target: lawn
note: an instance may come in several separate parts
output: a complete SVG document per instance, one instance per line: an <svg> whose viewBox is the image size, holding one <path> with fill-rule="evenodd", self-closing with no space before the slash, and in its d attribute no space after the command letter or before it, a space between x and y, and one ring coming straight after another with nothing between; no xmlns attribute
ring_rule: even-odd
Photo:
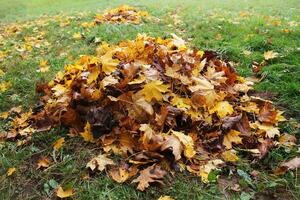
<svg viewBox="0 0 300 200"><path fill-rule="evenodd" d="M277 106L284 110L289 121L281 124L281 131L289 133L300 139L300 131L298 123L300 116L300 6L298 0L281 1L277 0L223 0L211 1L207 0L191 1L168 0L164 1L139 1L53 0L0 0L0 68L5 74L0 77L0 83L10 82L11 86L6 90L0 91L0 113L21 105L24 111L33 106L39 97L35 91L36 82L50 81L58 71L63 69L64 65L74 62L81 55L94 54L99 42L117 43L126 39L134 39L138 33L145 33L154 37L169 37L172 32L188 41L191 46L203 50L212 50L217 52L222 58L233 62L238 72L244 76L252 76L252 62L262 63L266 51L278 52L279 56L268 61L259 73L261 81L255 85L255 90L265 97L274 101ZM13 141L0 142L0 199L55 199L54 189L59 185L74 188L76 192L75 199L157 199L161 196L168 195L176 199L277 199L300 199L300 172L290 171L282 176L272 176L272 171L281 163L299 155L299 145L293 148L273 148L261 162L252 164L242 161L236 164L239 170L238 181L242 190L235 192L220 186L221 182L215 181L204 185L200 179L183 173L174 177L168 177L167 183L162 187L152 187L145 192L138 192L133 184L117 184L104 173L96 173L89 177L85 165L97 152L97 147L90 144L84 144L80 138L69 138L65 129L57 128L47 133L34 135L31 141L25 145L19 145ZM128 4L147 11L157 19L145 20L141 25L125 24L116 25L104 24L89 28L82 27L82 22L93 22L95 14L123 4ZM36 161L43 155L53 155L53 143L62 136L68 138L63 147L55 155L60 160L46 170L36 170ZM51 69L47 73L37 72L41 60L47 60ZM8 33L9 37L2 38L1 34L7 31L6 27L17 27L21 30L16 33ZM8 120L0 120L0 132L8 128ZM16 172L8 178L6 174L9 167L16 167ZM250 176L251 171L262 170L259 178ZM73 38L75 33L81 33L84 37L77 39Z"/></svg>

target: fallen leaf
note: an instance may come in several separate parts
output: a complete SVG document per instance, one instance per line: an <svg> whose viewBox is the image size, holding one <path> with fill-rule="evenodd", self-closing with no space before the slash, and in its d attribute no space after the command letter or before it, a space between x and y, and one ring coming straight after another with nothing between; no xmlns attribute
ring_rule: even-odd
<svg viewBox="0 0 300 200"><path fill-rule="evenodd" d="M163 96L162 93L164 93L168 91L169 85L164 85L162 81L158 80L154 80L156 81L153 81L144 85L144 87L142 91L145 97L145 100L149 102L153 101L151 100L153 99L159 101L161 101Z"/></svg>
<svg viewBox="0 0 300 200"><path fill-rule="evenodd" d="M16 172L16 168L14 167L12 167L8 169L6 173L8 175L6 176L11 176L12 175Z"/></svg>
<svg viewBox="0 0 300 200"><path fill-rule="evenodd" d="M106 157L108 156L104 154L100 154L96 157L95 157L87 163L86 167L91 169L93 171L96 169L100 171L103 171L106 167L108 165L114 165L115 163L110 159Z"/></svg>
<svg viewBox="0 0 300 200"><path fill-rule="evenodd" d="M37 168L36 169L44 168L48 168L50 164L50 161L48 157L42 157L38 160L37 164Z"/></svg>
<svg viewBox="0 0 300 200"><path fill-rule="evenodd" d="M227 149L232 149L232 143L239 144L243 143L242 142L242 138L238 135L240 135L240 132L232 129L224 136L223 143L223 144L226 148Z"/></svg>
<svg viewBox="0 0 300 200"><path fill-rule="evenodd" d="M12 84L8 81L4 82L6 81L0 83L0 92L4 92L7 91L10 87L11 89Z"/></svg>
<svg viewBox="0 0 300 200"><path fill-rule="evenodd" d="M150 183L156 182L162 184L163 184L162 180L164 176L166 173L165 171L161 169L161 167L154 164L155 165L150 166L145 169L140 171L140 174L137 178L132 181L132 183L138 183L137 189L141 191L143 191L150 186Z"/></svg>
<svg viewBox="0 0 300 200"><path fill-rule="evenodd" d="M70 188L66 190L62 190L64 189L60 186L56 189L56 196L60 198L67 198L72 196L76 193L74 193L74 189Z"/></svg>
<svg viewBox="0 0 300 200"><path fill-rule="evenodd" d="M50 67L47 60L41 60L39 64L39 69L36 71L43 73L49 71Z"/></svg>
<svg viewBox="0 0 300 200"><path fill-rule="evenodd" d="M160 196L158 200L175 200L170 196Z"/></svg>
<svg viewBox="0 0 300 200"><path fill-rule="evenodd" d="M61 138L58 139L58 141L57 139L53 145L54 150L58 151L63 145L65 142L65 138L63 137Z"/></svg>
<svg viewBox="0 0 300 200"><path fill-rule="evenodd" d="M227 115L231 115L234 111L232 105L230 105L228 101L220 101L222 102L218 102L213 108L209 110L210 114L214 113L218 113L216 114L221 118L223 118L227 116Z"/></svg>
<svg viewBox="0 0 300 200"><path fill-rule="evenodd" d="M223 156L224 161L229 162L236 162L238 159L239 161L239 159L234 150L228 150L222 153L222 158Z"/></svg>
<svg viewBox="0 0 300 200"><path fill-rule="evenodd" d="M268 52L264 52L264 59L267 60L273 59L279 56L280 55L276 52L272 51L266 51Z"/></svg>

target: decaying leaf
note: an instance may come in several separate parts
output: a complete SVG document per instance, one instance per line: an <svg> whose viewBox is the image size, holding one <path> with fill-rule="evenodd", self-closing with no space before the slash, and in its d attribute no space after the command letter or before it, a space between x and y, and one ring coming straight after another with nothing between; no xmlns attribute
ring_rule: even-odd
<svg viewBox="0 0 300 200"><path fill-rule="evenodd" d="M282 164L276 169L275 168L274 174L277 175L281 175L285 173L289 170L293 170L299 168L300 166L300 157L296 157Z"/></svg>
<svg viewBox="0 0 300 200"><path fill-rule="evenodd" d="M48 157L42 157L38 160L37 164L37 168L36 169L44 168L48 168L50 164L50 161Z"/></svg>
<svg viewBox="0 0 300 200"><path fill-rule="evenodd" d="M271 51L266 51L268 52L264 52L264 59L267 60L268 60L278 57L279 54L277 52Z"/></svg>
<svg viewBox="0 0 300 200"><path fill-rule="evenodd" d="M86 167L91 169L93 171L96 169L100 171L103 171L106 167L108 165L114 165L115 163L110 159L106 157L108 156L104 154L100 154L96 157L95 157L87 163Z"/></svg>
<svg viewBox="0 0 300 200"><path fill-rule="evenodd" d="M150 183L154 183L154 182L158 183L163 184L163 182L162 180L164 176L166 173L165 171L161 169L161 167L156 165L152 165L141 171L140 170L140 175L135 179L131 182L136 183L138 183L137 189L143 191L150 186Z"/></svg>

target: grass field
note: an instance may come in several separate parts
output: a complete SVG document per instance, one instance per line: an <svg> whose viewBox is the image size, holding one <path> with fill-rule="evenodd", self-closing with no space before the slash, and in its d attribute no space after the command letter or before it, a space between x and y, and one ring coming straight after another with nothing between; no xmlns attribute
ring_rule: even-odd
<svg viewBox="0 0 300 200"><path fill-rule="evenodd" d="M190 45L200 49L217 51L221 57L234 62L239 73L245 76L252 76L252 61L262 62L264 52L272 50L279 53L279 57L268 61L260 73L265 78L254 86L258 92L263 92L279 106L283 108L291 122L282 124L281 130L295 135L300 140L300 127L294 124L300 117L300 5L298 0L281 1L277 0L223 0L211 1L207 0L191 1L168 0L164 1L145 1L63 0L0 0L0 33L4 33L6 26L14 24L19 27L23 25L21 32L0 39L0 68L5 74L0 77L0 82L11 82L11 88L0 93L0 112L4 112L15 106L22 105L23 110L29 109L39 97L35 94L35 86L38 81L52 79L57 71L63 69L64 65L73 62L81 55L93 54L98 44L94 41L106 41L113 44L125 39L134 39L138 33L146 33L152 36L168 37L172 32L189 41ZM75 188L76 192L75 199L156 199L162 195L169 195L177 199L277 199L300 199L300 172L289 172L280 178L269 174L280 163L300 154L298 149L274 148L263 160L256 164L238 163L238 168L245 173L239 174L239 183L242 187L241 192L231 192L227 190L221 190L217 183L204 184L197 178L182 174L177 178L169 177L168 183L162 187L153 187L143 193L137 192L132 184L117 184L103 173L96 174L92 177L85 179L87 173L85 169L86 162L97 153L97 147L89 144L83 145L80 138L69 138L59 153L59 161L46 170L36 170L36 161L42 155L52 155L52 143L62 135L66 137L66 130L56 129L49 133L34 135L29 145L17 146L15 142L0 143L0 199L55 199L54 189L58 184ZM123 4L128 4L147 11L160 20L146 20L140 25L121 25L103 24L90 28L83 28L81 23L92 21L96 13ZM48 60L51 71L44 73L36 72L41 60ZM249 174L256 169L264 170L258 179L251 178ZM6 172L9 167L16 167L17 171L13 176L7 177ZM3 119L0 123L0 132L8 127L7 121ZM81 40L75 40L72 35L80 31L84 36Z"/></svg>

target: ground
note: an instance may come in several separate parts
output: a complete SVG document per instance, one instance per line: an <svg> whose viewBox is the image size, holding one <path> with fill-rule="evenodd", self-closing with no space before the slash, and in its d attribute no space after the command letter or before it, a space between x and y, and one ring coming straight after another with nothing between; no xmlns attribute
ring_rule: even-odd
<svg viewBox="0 0 300 200"><path fill-rule="evenodd" d="M0 52L8 52L9 56L0 56L0 69L6 73L0 77L0 82L8 81L12 84L9 89L0 93L0 112L6 111L13 107L22 105L23 111L33 106L38 98L35 92L36 82L43 80L51 80L57 71L62 69L65 64L71 63L81 55L94 53L98 41L106 41L113 44L125 39L134 39L138 33L146 33L152 36L168 37L172 32L187 40L191 46L204 50L212 50L217 52L225 59L234 62L238 72L245 76L252 76L252 61L262 62L264 52L271 50L280 53L278 57L267 62L260 73L263 78L261 82L255 85L255 89L284 109L287 117L290 121L281 125L281 130L300 137L300 132L295 123L300 119L300 34L299 21L300 5L298 0L255 0L183 1L132 1L60 0L30 0L26 1L16 0L0 0L0 30L9 23L31 21L33 25L28 25L18 34L13 34L2 45L0 41ZM89 144L84 144L80 138L69 138L59 153L59 161L46 170L36 170L36 163L40 156L53 154L52 143L62 136L68 137L65 129L55 129L48 133L35 135L27 146L19 146L14 142L0 143L0 199L55 199L54 190L58 184L68 187L73 187L76 191L75 199L156 199L160 196L169 195L177 199L249 199L253 198L264 199L300 199L300 172L289 172L282 176L272 176L272 170L279 164L299 154L296 149L275 148L259 163L251 164L242 161L237 164L240 173L235 177L241 186L241 191L235 192L223 187L220 181L204 184L197 178L184 174L174 177L169 176L166 185L153 187L143 193L136 191L133 184L117 184L103 173L97 173L87 178L86 162L97 153L97 147ZM146 20L140 25L118 25L104 24L90 28L82 28L82 22L91 22L95 14L111 7L127 4L147 11L158 19ZM40 47L26 48L25 38L29 36L35 37L43 32ZM37 72L40 60L47 60L51 69L47 73ZM14 167L18 170L10 177L5 176L9 167ZM248 175L256 169L263 171L258 178ZM0 131L7 128L7 121L3 120L0 123ZM73 35L80 32L85 36L76 40Z"/></svg>

